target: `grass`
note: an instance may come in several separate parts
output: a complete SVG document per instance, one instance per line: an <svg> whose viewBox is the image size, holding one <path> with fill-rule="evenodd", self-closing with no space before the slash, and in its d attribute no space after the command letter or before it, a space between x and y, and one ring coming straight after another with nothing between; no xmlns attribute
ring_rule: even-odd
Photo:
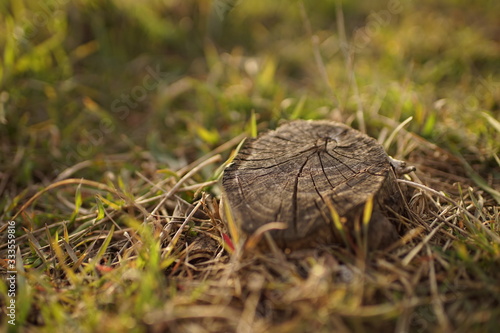
<svg viewBox="0 0 500 333"><path fill-rule="evenodd" d="M500 315L500 193L500 113L498 16L500 8L496 1L470 2L446 0L440 2L378 1L369 4L289 1L146 1L138 2L77 0L40 2L27 0L2 2L0 28L0 258L6 278L12 254L17 262L15 327L8 323L9 282L0 279L1 327L7 331L44 332L78 331L145 332L370 332L375 331L414 332L497 332ZM279 125L280 121L300 118L340 120L377 138L392 156L416 166L418 170L401 180L412 217L399 220L406 234L390 249L364 254L334 246L293 252L272 249L264 253L256 244L261 234L247 239L219 216L221 171L243 138ZM9 221L15 222L17 252L8 252Z"/></svg>

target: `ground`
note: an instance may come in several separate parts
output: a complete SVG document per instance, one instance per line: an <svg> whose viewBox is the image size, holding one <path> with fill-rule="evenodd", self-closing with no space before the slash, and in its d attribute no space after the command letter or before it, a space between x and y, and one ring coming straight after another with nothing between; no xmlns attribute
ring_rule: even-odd
<svg viewBox="0 0 500 333"><path fill-rule="evenodd" d="M9 331L44 332L310 332L496 332L500 324L500 122L500 2L491 0L471 2L458 0L429 1L383 0L363 4L350 2L236 0L102 1L84 0L62 1L7 0L0 4L0 260L3 278L0 282L1 326ZM390 155L418 169L400 178L410 213L394 220L403 237L387 249L368 253L354 243L348 248L336 245L300 250L262 249L255 236L247 238L230 222L220 219L220 179L224 167L234 156L241 141L292 119L327 119L341 121L377 139Z"/></svg>

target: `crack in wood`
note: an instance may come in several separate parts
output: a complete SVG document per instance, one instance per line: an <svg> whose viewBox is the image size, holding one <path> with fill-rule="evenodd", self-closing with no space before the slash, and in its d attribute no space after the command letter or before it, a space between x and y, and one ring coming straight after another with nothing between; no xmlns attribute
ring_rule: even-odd
<svg viewBox="0 0 500 333"><path fill-rule="evenodd" d="M292 197L293 213L294 211L293 220L293 225L296 231L298 231L297 226L298 205L297 196L298 198L298 184L303 170L308 161L313 154L312 154L310 155L309 155L301 166L296 177L295 176L294 188Z"/></svg>

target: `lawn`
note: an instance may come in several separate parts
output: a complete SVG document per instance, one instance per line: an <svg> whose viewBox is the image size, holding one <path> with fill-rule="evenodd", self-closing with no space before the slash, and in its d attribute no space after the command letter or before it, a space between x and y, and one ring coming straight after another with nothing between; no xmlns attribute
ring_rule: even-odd
<svg viewBox="0 0 500 333"><path fill-rule="evenodd" d="M0 3L0 268L0 325L6 332L497 332L500 326L500 67L500 1L431 0L380 0L369 2L276 0L164 0L126 1L112 0L5 0ZM264 249L220 217L222 172L244 140L293 119L325 119L343 122L377 139L389 154L418 168L398 182L405 191L408 214L394 221L402 230L401 239L387 249L367 252L359 248L335 245L299 250Z"/></svg>

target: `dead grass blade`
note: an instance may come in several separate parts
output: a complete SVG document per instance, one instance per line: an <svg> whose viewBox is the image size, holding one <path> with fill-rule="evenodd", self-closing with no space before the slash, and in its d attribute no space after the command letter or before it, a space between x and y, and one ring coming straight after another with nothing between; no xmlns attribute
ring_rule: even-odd
<svg viewBox="0 0 500 333"><path fill-rule="evenodd" d="M165 194L164 194L162 199L153 210L146 219L146 221L151 221L154 217L159 209L163 206L166 201L179 190L185 181L189 179L203 168L208 165L220 161L222 155L216 155L203 161L188 172L184 176Z"/></svg>
<svg viewBox="0 0 500 333"><path fill-rule="evenodd" d="M85 185L109 192L117 194L118 193L116 189L112 188L107 185L95 181L84 179L68 179L60 181L51 184L38 192L34 195L25 203L21 207L14 215L11 220L14 220L28 207L43 194L49 191L58 187L69 185Z"/></svg>
<svg viewBox="0 0 500 333"><path fill-rule="evenodd" d="M196 167L198 165L205 162L206 160L211 158L216 155L218 155L226 151L232 147L237 145L243 141L247 136L246 132L241 134L231 139L218 147L209 153L203 156L179 170L177 172L178 175L182 175Z"/></svg>
<svg viewBox="0 0 500 333"><path fill-rule="evenodd" d="M162 257L166 258L170 256L176 245L180 237L180 236L184 230L184 227L190 222L194 215L202 205L202 200L200 200L183 222L168 245L165 249L162 255Z"/></svg>
<svg viewBox="0 0 500 333"><path fill-rule="evenodd" d="M270 222L272 223L267 223L258 228L248 239L244 247L246 251L249 251L254 249L260 241L265 233L272 230L283 230L287 228L287 227L286 223L280 222Z"/></svg>
<svg viewBox="0 0 500 333"><path fill-rule="evenodd" d="M475 227L473 225L469 226L472 228L477 228L483 231L493 240L500 245L500 236L496 235L490 230L465 208L460 205L453 200L440 193L439 192L424 185L403 179L398 179L397 181L408 185L428 192L451 204L462 211L470 220L475 222ZM469 221L466 218L465 221Z"/></svg>
<svg viewBox="0 0 500 333"><path fill-rule="evenodd" d="M432 298L432 304L434 308L434 313L436 314L439 324L441 327L441 332L452 332L450 322L446 315L443 304L442 298L439 292L438 288L438 284L436 276L436 271L434 263L433 254L430 247L427 244L426 248L427 252L427 256L429 259L429 279L430 287Z"/></svg>

